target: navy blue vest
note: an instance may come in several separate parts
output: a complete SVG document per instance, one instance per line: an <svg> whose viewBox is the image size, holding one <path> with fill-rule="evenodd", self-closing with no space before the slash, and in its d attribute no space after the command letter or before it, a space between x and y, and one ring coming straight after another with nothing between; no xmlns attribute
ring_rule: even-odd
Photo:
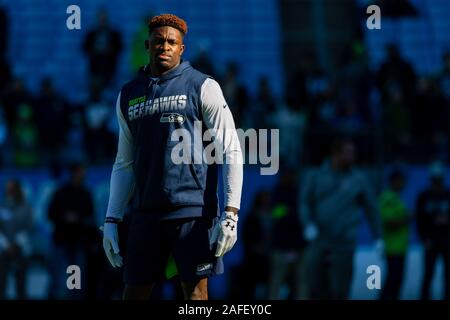
<svg viewBox="0 0 450 320"><path fill-rule="evenodd" d="M217 165L195 164L191 152L192 160L189 164L174 164L171 158L172 149L179 141L171 141L171 134L176 129L185 128L194 138L194 121L202 121L200 94L202 85L208 76L196 70L186 61L182 61L180 65L159 78L151 78L145 67L141 70L136 78L123 86L121 92L121 110L133 137L134 171L136 185L133 201L133 211L153 214L168 218L175 218L195 216L216 216L218 212L217 189ZM202 135L206 128L202 122Z"/></svg>

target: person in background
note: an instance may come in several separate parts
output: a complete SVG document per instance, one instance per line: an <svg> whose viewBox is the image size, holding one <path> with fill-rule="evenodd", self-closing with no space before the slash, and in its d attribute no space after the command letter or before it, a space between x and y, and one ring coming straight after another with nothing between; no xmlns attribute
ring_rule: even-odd
<svg viewBox="0 0 450 320"><path fill-rule="evenodd" d="M91 193L84 185L86 170L85 166L80 163L71 164L70 173L70 180L65 184L56 190L50 202L48 212L48 217L54 227L53 231L54 255L53 274L51 294L51 298L64 299L69 297L69 290L67 290L66 283L67 278L66 269L68 265L78 265L82 270L86 259L86 245L90 237L88 237L89 231L94 224L94 207ZM74 291L74 297L77 295Z"/></svg>
<svg viewBox="0 0 450 320"><path fill-rule="evenodd" d="M114 110L109 105L98 88L93 88L91 91L91 95L89 101L87 101L84 111L85 128L84 131L84 142L89 158L89 163L95 165L107 163L111 160L115 150L116 138L113 132L111 132L108 126L110 118L114 116Z"/></svg>
<svg viewBox="0 0 450 320"><path fill-rule="evenodd" d="M51 78L42 78L40 91L33 104L36 116L36 124L40 137L40 142L39 146L41 159L54 173L56 177L62 168L60 168L62 156L61 154L63 145L66 141L67 129L69 125L70 105L58 94L58 90L54 86Z"/></svg>
<svg viewBox="0 0 450 320"><path fill-rule="evenodd" d="M422 284L421 293L421 299L426 300L430 299L430 288L436 262L438 257L442 256L444 262L445 278L445 300L450 299L450 201L450 193L444 186L445 168L440 162L434 162L430 167L430 186L419 194L416 205L416 215L418 232L424 246L425 252L425 271Z"/></svg>
<svg viewBox="0 0 450 320"><path fill-rule="evenodd" d="M6 182L5 199L0 207L0 300L6 299L6 291L7 277L9 272L15 272L16 298L22 300L27 298L26 285L26 275L29 258L32 253L32 249L33 213L31 208L26 200L20 183L16 180L10 180Z"/></svg>
<svg viewBox="0 0 450 320"><path fill-rule="evenodd" d="M150 13L143 18L141 25L139 25L134 34L131 46L131 52L130 56L131 60L131 71L136 74L142 66L148 62L148 55L144 48L144 44L148 37L148 22L154 14Z"/></svg>
<svg viewBox="0 0 450 320"><path fill-rule="evenodd" d="M271 270L269 285L269 299L282 299L284 284L288 289L288 299L299 299L304 298L303 293L304 285L302 277L303 269L303 250L305 246L305 241L302 234L302 228L299 217L297 213L298 205L298 198L292 195L298 194L297 187L297 173L293 169L284 168L279 181L273 192L273 209L272 213L273 217L272 239Z"/></svg>
<svg viewBox="0 0 450 320"><path fill-rule="evenodd" d="M405 259L408 248L409 236L409 222L410 218L405 204L401 197L401 193L405 184L405 176L403 172L399 170L395 170L390 174L389 181L389 188L384 191L380 197L380 210L383 226L383 238L385 245L385 253L387 261L387 273L385 282L381 294L380 299L385 300L398 300L403 278Z"/></svg>
<svg viewBox="0 0 450 320"><path fill-rule="evenodd" d="M242 125L240 116L244 114L247 107L249 98L247 90L245 86L240 82L239 77L239 65L235 62L229 62L226 68L225 73L221 79L220 84L223 89L223 94L226 100L228 105L236 116L236 127L241 129Z"/></svg>
<svg viewBox="0 0 450 320"><path fill-rule="evenodd" d="M9 48L9 32L10 27L8 10L2 5L4 4L0 2L0 59L4 57L7 53Z"/></svg>
<svg viewBox="0 0 450 320"><path fill-rule="evenodd" d="M120 33L109 25L108 14L106 10L103 9L98 12L98 26L94 29L88 32L83 44L83 49L89 60L89 65L91 88L96 87L101 90L107 87L113 80L116 74L118 58L122 50L122 41Z"/></svg>
<svg viewBox="0 0 450 320"><path fill-rule="evenodd" d="M404 58L397 45L392 43L386 46L386 59L382 62L378 71L375 76L376 83L381 93L382 102L386 102L389 94L392 90L400 91L404 97L406 104L411 103L413 95L415 91L416 73L412 64Z"/></svg>
<svg viewBox="0 0 450 320"><path fill-rule="evenodd" d="M267 297L267 286L269 275L271 244L271 230L272 226L271 207L271 194L267 191L260 191L255 196L251 210L243 225L243 261L238 285L232 286L238 290L231 296L235 297L239 295L244 299L263 299Z"/></svg>
<svg viewBox="0 0 450 320"><path fill-rule="evenodd" d="M307 254L307 266L309 298L316 299L348 299L353 276L353 259L357 243L357 231L360 224L360 209L363 208L367 216L375 240L375 249L380 255L383 249L383 242L381 238L381 221L375 196L368 182L362 174L354 168L355 146L351 140L339 138L332 143L332 150L331 159L325 162L319 169L312 172L307 176L302 190L300 212L304 233L304 238L310 242Z"/></svg>

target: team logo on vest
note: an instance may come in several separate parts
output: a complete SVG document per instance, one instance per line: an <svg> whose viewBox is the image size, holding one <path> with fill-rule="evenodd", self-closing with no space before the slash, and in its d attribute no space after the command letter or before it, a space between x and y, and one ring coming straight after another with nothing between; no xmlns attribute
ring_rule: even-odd
<svg viewBox="0 0 450 320"><path fill-rule="evenodd" d="M177 95L173 96L168 96L156 98L153 100L145 100L145 96L133 99L129 101L128 114L129 121L135 120L145 116L150 116L159 113L164 113L177 111L182 110L186 107L187 97L186 95ZM175 121L168 121L171 122L179 122L179 120Z"/></svg>
<svg viewBox="0 0 450 320"><path fill-rule="evenodd" d="M184 116L177 113L164 113L161 115L160 122L163 123L176 123L183 124L185 120L185 118Z"/></svg>

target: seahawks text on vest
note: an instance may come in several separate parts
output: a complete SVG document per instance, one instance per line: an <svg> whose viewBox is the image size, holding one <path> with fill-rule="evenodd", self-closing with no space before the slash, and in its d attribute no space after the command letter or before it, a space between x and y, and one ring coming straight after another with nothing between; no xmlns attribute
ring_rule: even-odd
<svg viewBox="0 0 450 320"><path fill-rule="evenodd" d="M156 98L152 101L151 99L146 100L146 96L144 96L130 100L129 102L128 113L129 121L130 121L146 116L152 115L158 113L168 112L182 110L186 107L187 95L176 95L174 96L167 96Z"/></svg>

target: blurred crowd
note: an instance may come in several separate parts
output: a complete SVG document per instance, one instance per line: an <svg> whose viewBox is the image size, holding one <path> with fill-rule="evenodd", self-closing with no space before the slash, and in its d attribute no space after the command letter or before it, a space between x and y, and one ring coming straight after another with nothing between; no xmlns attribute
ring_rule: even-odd
<svg viewBox="0 0 450 320"><path fill-rule="evenodd" d="M430 299L430 286L437 258L443 256L445 268L445 298L450 299L450 192L444 181L448 151L450 108L450 53L443 54L441 71L433 75L419 75L394 44L387 46L385 59L375 71L369 67L369 57L362 39L354 39L333 72L322 69L311 52L301 57L289 69L284 98L275 96L268 76L261 76L255 95L242 84L239 64L230 61L223 74L217 71L207 52L202 52L190 62L200 70L216 78L219 82L239 128L280 128L280 156L282 167L276 187L272 190L260 190L253 200L253 204L243 220L240 237L243 248L243 260L230 271L229 298L267 299L349 299L361 208L365 213L370 226L376 252L386 259L387 273L379 299L398 299L405 268L405 258L410 242L411 226L415 224L425 250L424 261L425 269L420 297ZM92 193L84 184L86 165L111 165L115 156L117 133L114 105L118 86L117 71L118 58L125 50L120 32L110 25L106 11L98 13L98 25L87 34L81 48L88 62L88 100L83 103L72 103L55 89L51 78L43 78L37 95L27 89L24 80L14 75L6 54L8 49L8 17L4 9L0 11L0 168L27 168L48 167L57 179L67 167L71 176L56 189L45 212L53 227L52 250L43 263L51 276L49 298L119 298L121 288L121 275L107 266L101 247L101 235L95 223ZM20 181L11 180L6 183L4 197L0 204L0 299L5 297L6 277L9 272L15 275L16 297L26 299L25 278L29 264L42 258L33 255L33 208L27 204ZM405 171L397 168L390 173L387 185L378 191L371 180L355 168L355 164L418 163L429 166L430 186L418 194L414 212L409 212L400 194L408 178ZM88 269L82 293L70 293L65 288L66 275L58 271L72 260ZM144 25L137 33L132 47L130 68L137 70L147 59L143 46L146 30ZM163 293L156 290L155 297Z"/></svg>
<svg viewBox="0 0 450 320"><path fill-rule="evenodd" d="M402 191L408 178L405 170L395 167L390 171L382 191L378 196L366 174L355 167L356 144L349 138L334 140L329 155L322 165L308 171L300 184L297 170L284 168L274 189L258 191L240 227L240 244L243 250L241 261L228 270L229 279L226 299L349 299L354 275L354 258L358 243L358 229L361 223L360 209L364 212L368 221L375 254L385 261L383 284L377 298L385 300L401 299L401 287L405 277L408 250L412 243L411 233L416 232L424 249L423 260L424 272L420 279L421 287L418 297L427 300L431 298L431 285L438 259L442 259L444 267L443 299L450 299L450 190L445 184L445 166L439 162L432 163L428 168L429 185L417 193L413 210L409 210L402 197ZM8 273L15 278L16 298L27 299L26 274L32 266L41 265L50 276L47 293L49 299L119 299L123 285L121 271L112 269L106 261L101 244L101 234L95 222L92 192L85 185L86 166L74 163L70 168L70 176L54 190L45 213L53 227L51 248L43 255L34 251L37 230L33 225L33 209L27 202L20 182L12 179L6 182L3 200L0 204L0 298L5 298ZM84 272L82 290L67 291L65 267L76 263ZM126 214L120 233L122 255L124 252L130 215ZM176 276L172 280L172 298L182 298ZM154 294L154 299L168 298L162 287L158 287Z"/></svg>
<svg viewBox="0 0 450 320"><path fill-rule="evenodd" d="M431 286L438 259L442 259L444 268L442 299L450 300L450 188L445 185L446 166L440 162L433 162L428 169L428 185L415 195L415 205L409 210L402 194L409 175L402 167L394 167L389 171L381 192L377 192L367 175L355 167L356 144L349 138L333 140L330 153L323 164L308 171L303 179L298 179L298 171L283 170L274 190L262 190L256 195L243 227L241 239L243 243L243 262L232 271L235 280L230 283L230 296L235 298L258 299L350 299L351 287L356 273L361 271L355 270L355 251L359 244L358 229L361 224L361 210L365 214L372 240L369 249L386 265L380 270L383 275L381 289L375 297L382 300L401 300L408 260L407 256L413 241L412 233L417 233L419 243L424 248L422 258L423 274L416 274L421 290L412 295L424 300L432 299Z"/></svg>
<svg viewBox="0 0 450 320"><path fill-rule="evenodd" d="M356 38L342 54L339 64L331 72L321 68L313 53L305 53L288 70L284 97L274 96L269 76L261 76L254 94L242 84L239 64L231 61L220 74L206 51L202 51L190 61L196 68L218 79L240 128L279 128L281 133L280 142L281 159L291 167L301 164L318 164L323 158L333 136L341 134L353 137L359 149L359 162L370 164L383 162L404 161L411 163L427 163L437 158L445 162L448 158L448 122L450 115L450 53L443 54L441 71L432 75L417 75L412 64L403 57L395 44L387 45L385 59L375 71L369 67L369 57L362 40ZM98 25L86 35L81 48L88 63L87 85L87 101L80 103L69 101L56 90L50 77L42 79L39 92L34 95L29 91L23 79L13 74L7 58L8 41L3 41L0 59L1 68L0 97L0 166L13 167L58 166L74 159L92 164L110 164L114 156L117 128L113 106L121 83L117 76L117 60L124 51L120 32L109 24L106 10L98 13ZM142 44L145 37L145 24L142 29L137 30L131 51L130 70L136 70L148 61ZM1 23L2 39L7 39L7 23Z"/></svg>
<svg viewBox="0 0 450 320"><path fill-rule="evenodd" d="M367 164L401 162L424 164L435 159L448 160L448 123L450 106L448 80L450 68L450 53L445 53L442 58L442 69L437 74L424 76L415 74L414 66L403 57L394 43L387 46L384 60L376 71L370 69L366 50L361 41L355 40L348 48L334 74L328 74L316 66L313 55L301 59L299 70L289 82L288 92L292 93L292 97L285 97L292 110L301 109L296 113L303 114L306 118L305 141L308 149L303 155L307 163L318 163L323 159L325 147L335 134L344 134L354 138L360 150L360 161Z"/></svg>

